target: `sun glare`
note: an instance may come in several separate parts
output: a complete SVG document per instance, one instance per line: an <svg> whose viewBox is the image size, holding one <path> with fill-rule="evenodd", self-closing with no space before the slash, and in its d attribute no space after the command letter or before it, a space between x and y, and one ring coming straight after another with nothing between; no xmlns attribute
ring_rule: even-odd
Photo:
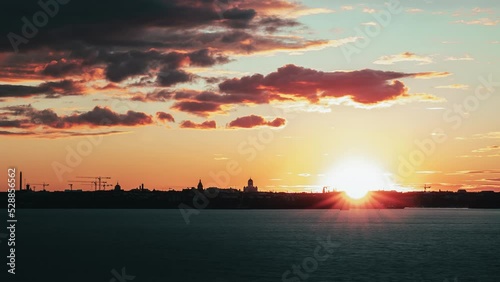
<svg viewBox="0 0 500 282"><path fill-rule="evenodd" d="M341 163L331 171L331 184L336 190L343 191L352 199L360 199L366 196L369 191L374 190L379 190L387 188L386 185L388 181L384 175L384 172L375 164L365 160L350 160Z"/></svg>

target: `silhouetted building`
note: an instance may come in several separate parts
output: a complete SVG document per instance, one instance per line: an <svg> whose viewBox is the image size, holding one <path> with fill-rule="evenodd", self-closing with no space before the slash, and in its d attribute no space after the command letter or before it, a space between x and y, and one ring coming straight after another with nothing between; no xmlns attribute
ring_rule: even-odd
<svg viewBox="0 0 500 282"><path fill-rule="evenodd" d="M258 187L253 185L253 180L250 178L248 181L248 186L245 186L243 189L244 192L247 193L258 192Z"/></svg>
<svg viewBox="0 0 500 282"><path fill-rule="evenodd" d="M197 187L198 191L203 191L203 185L201 181L201 179L200 179L198 184Z"/></svg>
<svg viewBox="0 0 500 282"><path fill-rule="evenodd" d="M121 187L118 182L117 183L114 188L114 191L121 191Z"/></svg>

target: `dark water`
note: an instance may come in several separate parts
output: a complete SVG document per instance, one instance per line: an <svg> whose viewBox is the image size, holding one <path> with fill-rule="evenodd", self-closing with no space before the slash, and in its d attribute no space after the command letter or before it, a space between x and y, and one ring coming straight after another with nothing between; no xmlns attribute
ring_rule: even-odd
<svg viewBox="0 0 500 282"><path fill-rule="evenodd" d="M18 210L16 276L1 281L48 281L53 282L96 281L133 282L186 281L226 282L251 281L432 281L495 281L500 281L500 210L407 209L399 210L201 210L200 214L191 216L191 223L187 225L178 210ZM329 237L333 245L325 250L319 242L328 242ZM3 241L1 257L5 259L6 250ZM125 266L126 279L119 276ZM292 264L299 268L299 272L293 273ZM314 256L316 248L323 261ZM113 268L117 271L119 279L111 272Z"/></svg>

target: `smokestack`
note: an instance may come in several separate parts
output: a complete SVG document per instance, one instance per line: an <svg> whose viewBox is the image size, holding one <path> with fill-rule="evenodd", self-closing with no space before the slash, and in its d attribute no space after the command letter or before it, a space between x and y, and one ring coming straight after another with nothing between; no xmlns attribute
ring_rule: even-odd
<svg viewBox="0 0 500 282"><path fill-rule="evenodd" d="M19 179L20 177L19 185L19 189L21 192L22 188L22 171L20 171L20 175Z"/></svg>

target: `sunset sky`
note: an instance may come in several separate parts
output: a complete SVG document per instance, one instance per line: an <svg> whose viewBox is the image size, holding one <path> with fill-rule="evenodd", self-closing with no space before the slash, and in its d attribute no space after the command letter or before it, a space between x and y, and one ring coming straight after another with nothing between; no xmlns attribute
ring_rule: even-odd
<svg viewBox="0 0 500 282"><path fill-rule="evenodd" d="M3 168L17 167L29 183L50 183L48 190L64 190L76 176L110 176L113 184L118 181L125 190L144 184L147 188L164 190L195 186L201 178L205 186L242 188L250 176L261 191L320 191L324 185L335 189L347 176L375 181L373 189L421 190L425 182L435 190L479 189L500 191L500 127L498 111L500 104L500 1L396 1L174 0L46 1L45 8L33 1L31 6L15 0L3 5L0 50L0 143ZM90 190L94 187L74 184L74 188Z"/></svg>

